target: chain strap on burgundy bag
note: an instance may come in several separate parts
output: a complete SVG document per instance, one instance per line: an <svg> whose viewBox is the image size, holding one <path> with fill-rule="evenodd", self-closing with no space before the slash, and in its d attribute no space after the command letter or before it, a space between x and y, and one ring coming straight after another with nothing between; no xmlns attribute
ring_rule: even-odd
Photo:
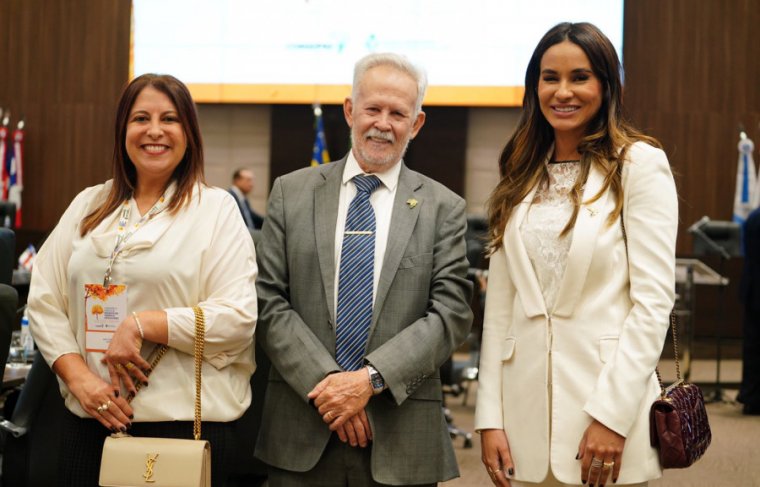
<svg viewBox="0 0 760 487"><path fill-rule="evenodd" d="M702 391L694 384L685 382L681 377L678 348L675 313L671 313L670 319L675 358L677 381L668 387L663 385L659 370L655 369L661 390L661 396L653 404L650 411L650 444L658 450L660 463L663 468L685 468L697 461L705 452L711 442L711 432Z"/></svg>
<svg viewBox="0 0 760 487"><path fill-rule="evenodd" d="M657 449L662 468L684 468L690 466L702 456L711 442L711 433L703 395L699 387L694 384L685 382L681 376L675 311L670 312L670 325L673 341L677 381L666 388L663 384L659 370L655 369L661 392L660 398L653 403L650 410L650 445ZM621 210L620 223L627 255L629 259L627 235Z"/></svg>

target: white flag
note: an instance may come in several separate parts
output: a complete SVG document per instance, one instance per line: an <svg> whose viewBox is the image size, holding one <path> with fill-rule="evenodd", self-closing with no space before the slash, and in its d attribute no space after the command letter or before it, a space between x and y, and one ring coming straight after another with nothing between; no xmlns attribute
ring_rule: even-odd
<svg viewBox="0 0 760 487"><path fill-rule="evenodd" d="M733 220L742 225L753 209L758 206L758 194L757 175L752 155L755 146L752 140L748 138L743 133L738 145L739 156L738 161L736 187L733 214Z"/></svg>

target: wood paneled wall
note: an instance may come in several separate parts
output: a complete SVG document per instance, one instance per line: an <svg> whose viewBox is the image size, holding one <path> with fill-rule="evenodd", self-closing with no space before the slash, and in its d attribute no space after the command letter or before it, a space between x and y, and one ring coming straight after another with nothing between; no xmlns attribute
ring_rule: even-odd
<svg viewBox="0 0 760 487"><path fill-rule="evenodd" d="M424 107L427 116L425 124L417 136L410 144L404 160L408 167L440 182L460 195L464 195L465 156L467 135L467 109L460 107ZM311 157L314 134L314 119L312 107L304 105L273 105L272 110L271 145L271 183L280 175L308 166ZM344 156L350 148L350 132L343 115L342 106L336 105L322 106L327 143L331 159L336 160Z"/></svg>
<svg viewBox="0 0 760 487"><path fill-rule="evenodd" d="M678 174L682 221L678 249L681 254L689 253L692 239L683 230L703 215L730 220L735 181L737 129L741 122L751 137L760 144L760 47L755 31L760 22L760 3L753 0L639 0L625 2L624 62L626 67L626 104L633 122L662 141ZM117 97L128 76L130 1L124 0L105 2L98 0L1 0L0 5L0 105L11 108L15 119L23 114L27 123L24 204L24 226L18 243L25 246L24 232L49 232L73 196L84 187L105 180L110 172L112 118ZM407 159L419 170L445 182L461 194L466 131L466 108L435 108L417 141L412 144ZM312 122L310 107L274 106L272 112L272 177L301 165L310 154ZM347 133L330 129L328 135L336 140L333 156L337 157L348 148ZM326 107L327 124L345 127L338 107ZM447 150L453 137L456 150ZM282 144L290 144L292 151L284 151ZM298 143L304 146L295 156Z"/></svg>
<svg viewBox="0 0 760 487"><path fill-rule="evenodd" d="M731 220L736 179L738 128L740 123L760 147L760 43L757 30L760 25L760 3L755 0L637 0L625 2L624 44L624 63L626 70L626 105L635 124L661 141L677 174L677 181L680 198L680 236L678 246L679 255L691 253L692 237L684 230L704 215L720 220Z"/></svg>
<svg viewBox="0 0 760 487"><path fill-rule="evenodd" d="M731 220L737 168L739 131L740 123L752 139L760 146L760 43L756 34L760 21L760 3L755 0L671 0L664 2L656 0L625 1L624 62L626 70L626 105L635 124L662 142L675 171L680 200L679 256L691 254L693 237L685 230L704 215L716 220ZM741 337L741 315L738 299L738 285L741 274L741 259L734 259L723 267L731 283L722 293L715 287L699 286L694 331L704 337L719 332L725 337ZM714 268L720 268L716 258L702 258Z"/></svg>
<svg viewBox="0 0 760 487"><path fill-rule="evenodd" d="M1 0L0 8L0 106L11 109L14 126L21 115L26 121L23 206L23 226L17 233L18 246L34 243L52 229L74 196L85 187L102 182L112 173L110 164L113 144L113 122L117 100L123 86L128 78L131 2L124 0L112 1L90 0Z"/></svg>

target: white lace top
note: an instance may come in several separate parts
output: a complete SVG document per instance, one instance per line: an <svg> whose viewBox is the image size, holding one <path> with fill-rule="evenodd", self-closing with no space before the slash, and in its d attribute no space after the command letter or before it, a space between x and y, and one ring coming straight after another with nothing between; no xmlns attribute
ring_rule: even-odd
<svg viewBox="0 0 760 487"><path fill-rule="evenodd" d="M572 230L560 239L560 234L572 215L573 205L570 194L580 171L580 162L565 162L561 163L548 164L549 183L538 188L528 212L520 227L521 235L542 291L547 310L550 314L554 308L566 266L568 253L572 240Z"/></svg>

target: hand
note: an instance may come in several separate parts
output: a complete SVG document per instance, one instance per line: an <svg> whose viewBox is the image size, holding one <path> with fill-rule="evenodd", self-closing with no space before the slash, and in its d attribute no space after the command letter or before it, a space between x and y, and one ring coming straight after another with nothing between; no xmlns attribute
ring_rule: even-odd
<svg viewBox="0 0 760 487"><path fill-rule="evenodd" d="M510 476L514 474L514 466L506 433L503 429L489 429L481 431L481 458L492 481L495 485L503 487L510 487L511 484L507 478L507 474Z"/></svg>
<svg viewBox="0 0 760 487"><path fill-rule="evenodd" d="M364 409L373 393L368 374L365 368L356 371L335 373L327 376L315 386L313 390L308 393L308 398L313 399L315 405L323 419L329 426L330 430L335 431L350 419Z"/></svg>
<svg viewBox="0 0 760 487"><path fill-rule="evenodd" d="M115 391L120 390L122 382L127 391L133 394L138 393L133 380L137 380L147 385L148 381L147 374L151 365L141 357L140 352L142 345L142 340L133 317L129 315L117 328L101 362L107 364L112 386Z"/></svg>
<svg viewBox="0 0 760 487"><path fill-rule="evenodd" d="M609 478L613 482L617 482L621 465L622 454L625 443L625 438L594 419L586 430L580 442L578 458L582 460L581 469L581 479L584 484L588 482L591 487L603 487Z"/></svg>
<svg viewBox="0 0 760 487"><path fill-rule="evenodd" d="M373 438L372 431L365 411L363 408L358 414L352 417L341 426L335 430L340 440L345 443L347 442L353 447L359 446L365 448Z"/></svg>
<svg viewBox="0 0 760 487"><path fill-rule="evenodd" d="M114 390L110 384L88 370L68 382L67 385L85 411L104 426L114 432L120 431L125 432L127 428L131 426L133 411L131 407L123 397Z"/></svg>

